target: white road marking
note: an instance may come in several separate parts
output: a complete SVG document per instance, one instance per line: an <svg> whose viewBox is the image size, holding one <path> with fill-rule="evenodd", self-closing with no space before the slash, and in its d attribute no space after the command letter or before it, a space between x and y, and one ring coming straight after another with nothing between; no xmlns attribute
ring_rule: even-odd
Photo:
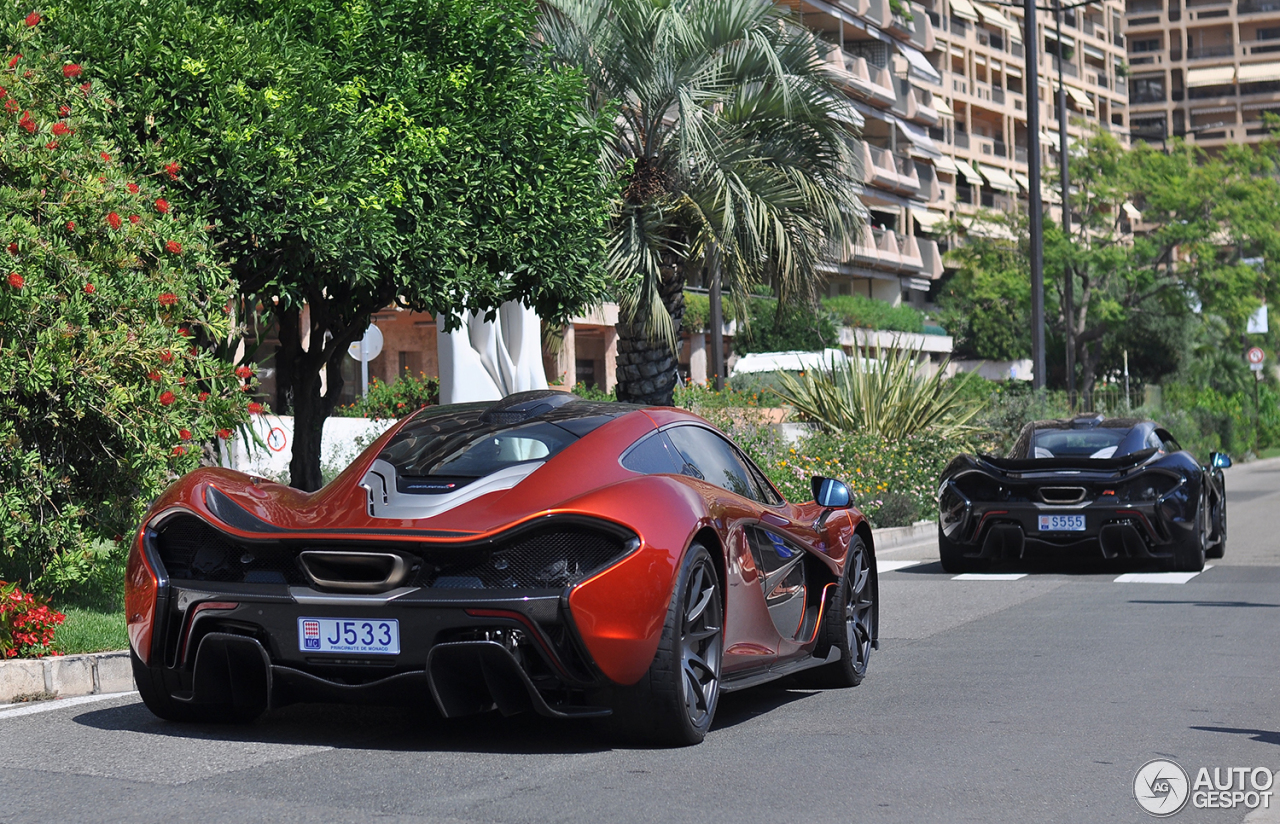
<svg viewBox="0 0 1280 824"><path fill-rule="evenodd" d="M1128 573L1120 575L1115 579L1114 583L1141 583L1164 584L1184 584L1201 574L1200 572L1160 572L1156 573ZM1204 570L1210 569L1213 565L1206 564Z"/></svg>
<svg viewBox="0 0 1280 824"><path fill-rule="evenodd" d="M0 720L8 718L41 713L127 696L137 695L136 691L91 695L62 699L58 699L22 705L13 709L0 709Z"/></svg>
<svg viewBox="0 0 1280 824"><path fill-rule="evenodd" d="M966 581L1014 581L1027 577L1027 573L965 573L954 576L951 580Z"/></svg>
<svg viewBox="0 0 1280 824"><path fill-rule="evenodd" d="M888 572L923 564L930 563L930 561L918 560L877 560L877 570L880 572Z"/></svg>

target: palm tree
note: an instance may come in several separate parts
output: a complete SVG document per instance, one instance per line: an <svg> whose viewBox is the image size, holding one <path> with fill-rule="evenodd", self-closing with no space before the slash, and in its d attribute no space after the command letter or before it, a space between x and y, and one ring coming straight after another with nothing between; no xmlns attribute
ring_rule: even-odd
<svg viewBox="0 0 1280 824"><path fill-rule="evenodd" d="M607 266L617 282L622 320L619 324L618 399L671 404L676 375L676 347L683 310L683 290L689 273L705 273L741 302L754 284L768 284L782 300L816 300L820 261L848 258L864 212L858 200L860 173L851 150L860 118L836 86L824 45L771 0L548 0L540 32L558 62L581 67L590 85L593 109L615 111L616 137L606 147L605 168L624 182L609 238Z"/></svg>

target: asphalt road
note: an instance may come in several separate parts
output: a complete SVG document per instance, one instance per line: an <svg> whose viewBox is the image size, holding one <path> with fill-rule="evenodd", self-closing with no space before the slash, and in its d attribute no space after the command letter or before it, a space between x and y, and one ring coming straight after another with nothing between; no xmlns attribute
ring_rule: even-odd
<svg viewBox="0 0 1280 824"><path fill-rule="evenodd" d="M768 687L724 696L715 728L701 746L676 750L616 748L584 727L529 717L441 722L426 712L311 706L287 707L248 729L171 725L153 718L133 695L21 716L0 714L0 822L198 821L629 822L1139 822L1152 820L1132 798L1135 771L1152 758L1172 758L1195 777L1199 767L1280 767L1280 459L1227 470L1230 543L1225 558L1183 584L1172 576L1116 580L1140 567L1005 569L1003 577L958 581L940 571L931 543L885 552L881 560L902 566L882 576L882 642L862 687L823 692ZM1280 797L1271 811L1184 809L1173 821L1280 822Z"/></svg>

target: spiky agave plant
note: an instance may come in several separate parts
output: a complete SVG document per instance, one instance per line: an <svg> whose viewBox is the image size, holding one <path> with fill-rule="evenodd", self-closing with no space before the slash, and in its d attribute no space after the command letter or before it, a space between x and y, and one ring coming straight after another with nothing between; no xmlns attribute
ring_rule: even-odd
<svg viewBox="0 0 1280 824"><path fill-rule="evenodd" d="M782 372L777 373L781 386L774 392L806 419L817 422L829 430L870 432L887 439L901 439L928 429L947 437L968 439L977 434L978 428L969 423L981 409L980 404L964 399L964 389L977 373L971 373L952 385L944 381L948 360L930 377L921 376L919 368L920 349L893 349L886 351L876 347L874 360L857 357L846 360L833 360L829 366L804 372L798 377Z"/></svg>

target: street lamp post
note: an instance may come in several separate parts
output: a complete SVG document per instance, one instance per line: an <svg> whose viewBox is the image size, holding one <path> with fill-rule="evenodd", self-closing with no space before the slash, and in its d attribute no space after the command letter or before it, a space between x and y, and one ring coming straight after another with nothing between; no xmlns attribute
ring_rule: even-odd
<svg viewBox="0 0 1280 824"><path fill-rule="evenodd" d="M1040 391L1046 384L1044 317L1043 250L1043 207L1041 199L1039 128L1036 0L1025 0L1024 38L1027 110L1029 199L1029 242L1031 281L1033 388Z"/></svg>
<svg viewBox="0 0 1280 824"><path fill-rule="evenodd" d="M1069 175L1069 139L1067 125L1067 94L1064 81L1064 46L1062 32L1063 10L1061 0L1055 0L1056 29L1057 33L1058 103L1058 123L1059 129L1062 214L1062 230L1065 238L1069 239L1071 231L1070 180ZM1064 262L1064 305L1063 310L1065 337L1066 372L1069 409L1075 410L1075 374L1073 285L1074 275L1070 260Z"/></svg>

